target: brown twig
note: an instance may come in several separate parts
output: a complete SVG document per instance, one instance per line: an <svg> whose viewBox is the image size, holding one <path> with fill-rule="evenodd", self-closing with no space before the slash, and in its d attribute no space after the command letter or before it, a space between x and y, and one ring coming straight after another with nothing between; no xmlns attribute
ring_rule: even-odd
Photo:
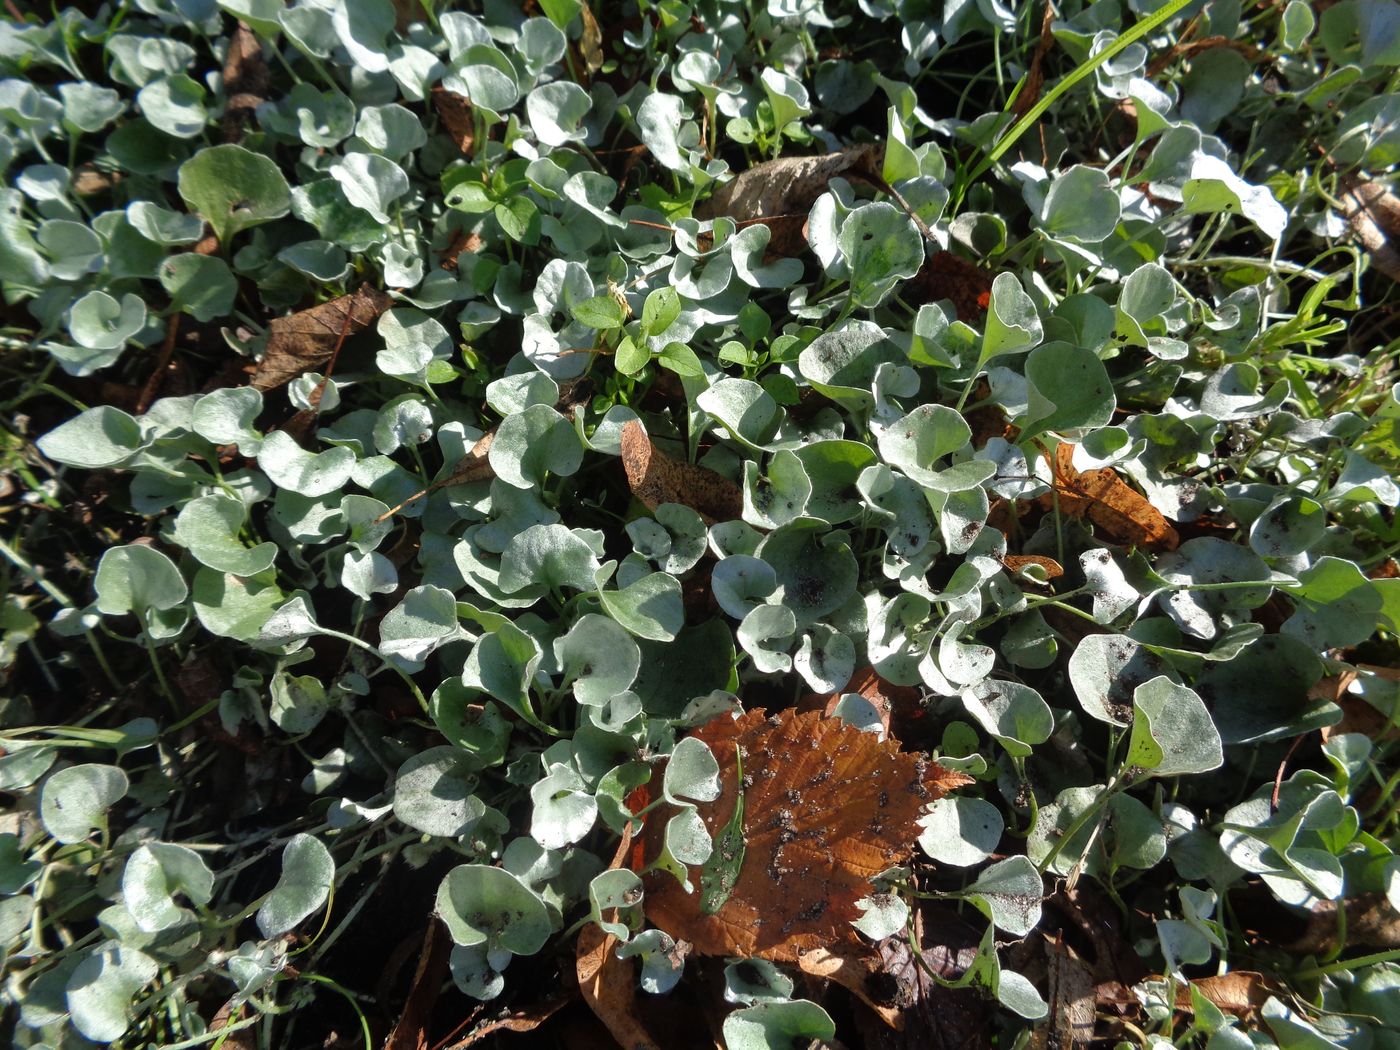
<svg viewBox="0 0 1400 1050"><path fill-rule="evenodd" d="M179 328L180 313L177 311L168 316L165 336L153 371L142 389L136 408L138 415L146 412L162 387L172 359Z"/></svg>
<svg viewBox="0 0 1400 1050"><path fill-rule="evenodd" d="M1294 738L1290 747L1278 767L1275 778L1270 800L1270 806L1271 812L1277 812L1278 808L1282 785L1287 765L1301 743L1306 733Z"/></svg>

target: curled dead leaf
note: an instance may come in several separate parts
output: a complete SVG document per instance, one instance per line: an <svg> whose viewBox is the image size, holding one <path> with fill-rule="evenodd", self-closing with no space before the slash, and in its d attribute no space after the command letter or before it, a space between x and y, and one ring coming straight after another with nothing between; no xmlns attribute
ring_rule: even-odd
<svg viewBox="0 0 1400 1050"><path fill-rule="evenodd" d="M1064 576L1064 569L1056 560L1047 556L1033 555L1007 554L1000 559L1003 565L1013 573L1018 573L1030 566L1036 566L1042 569L1047 579L1051 580Z"/></svg>
<svg viewBox="0 0 1400 1050"><path fill-rule="evenodd" d="M716 841L732 819L740 798L735 756L743 749L743 858L729 896L709 915L702 910L701 893L687 893L670 873L657 870L646 875L644 905L649 921L675 938L690 941L696 954L742 956L794 961L816 948L857 953L865 946L849 923L861 916L856 902L870 893L870 878L910 856L924 807L970 779L837 719L787 710L770 717L761 708L734 719L726 715L710 721L692 734L709 746L721 768L722 793L715 802L699 806L699 813ZM661 852L665 825L676 810L662 805L648 817L641 842L634 848L631 867L638 871ZM692 882L700 883L699 867L690 869Z"/></svg>
<svg viewBox="0 0 1400 1050"><path fill-rule="evenodd" d="M269 324L269 336L265 353L253 374L249 384L262 391L276 389L300 375L329 361L336 352L343 339L365 329L392 305L392 299L386 294L364 283L354 292L288 316L273 319Z"/></svg>
<svg viewBox="0 0 1400 1050"><path fill-rule="evenodd" d="M1073 444L1060 443L1051 459L1054 492L1040 497L1040 504L1045 510L1076 518L1088 518L1113 542L1152 551L1171 551L1179 545L1179 537L1174 527L1146 498L1130 486L1110 466L1082 472L1073 466Z"/></svg>
<svg viewBox="0 0 1400 1050"><path fill-rule="evenodd" d="M652 511L665 502L683 504L697 511L709 523L737 519L742 514L742 494L737 485L712 470L675 459L656 448L639 422L631 420L623 428L621 438L621 456L630 489L639 501Z"/></svg>
<svg viewBox="0 0 1400 1050"><path fill-rule="evenodd" d="M474 254L482 248L485 242L475 231L458 230L449 244L440 252L442 268L455 271L458 267L460 257L463 253Z"/></svg>
<svg viewBox="0 0 1400 1050"><path fill-rule="evenodd" d="M578 50L586 71L591 76L601 68L605 60L602 44L603 36L598 22L588 3L583 3L579 11L582 27L578 43Z"/></svg>
<svg viewBox="0 0 1400 1050"><path fill-rule="evenodd" d="M761 163L742 172L694 209L695 218L710 219L725 216L741 221L796 214L806 215L832 179L841 175L879 179L883 162L884 148L881 144L861 143L837 152L819 156L781 158Z"/></svg>

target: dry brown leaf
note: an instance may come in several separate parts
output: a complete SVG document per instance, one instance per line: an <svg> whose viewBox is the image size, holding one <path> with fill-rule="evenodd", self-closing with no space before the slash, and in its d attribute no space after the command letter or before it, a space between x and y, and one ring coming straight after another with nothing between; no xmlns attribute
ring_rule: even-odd
<svg viewBox="0 0 1400 1050"><path fill-rule="evenodd" d="M442 259L441 268L455 271L458 267L460 257L463 253L474 254L482 248L485 242L478 233L458 230L449 244L439 253Z"/></svg>
<svg viewBox="0 0 1400 1050"><path fill-rule="evenodd" d="M946 299L953 304L958 319L968 323L978 323L989 307L992 281L991 275L974 263L946 250L941 250L931 253L917 274L902 287L901 298L915 306Z"/></svg>
<svg viewBox="0 0 1400 1050"><path fill-rule="evenodd" d="M432 101L439 115L443 127L462 153L469 154L472 150L474 142L475 124L471 103L467 97L447 90L439 84L432 89Z"/></svg>
<svg viewBox="0 0 1400 1050"><path fill-rule="evenodd" d="M1179 985L1177 993L1177 1008L1190 1011L1191 1005L1190 987L1194 987L1209 1001L1219 1009L1245 1020L1253 1019L1269 998L1280 991L1277 983L1258 972L1238 970L1221 975L1191 980L1188 985Z"/></svg>
<svg viewBox="0 0 1400 1050"><path fill-rule="evenodd" d="M249 384L263 392L280 387L296 377L329 361L343 339L364 329L375 322L392 304L390 296L364 283L354 292L288 316L273 319L269 324L269 336L265 353L253 374Z"/></svg>
<svg viewBox="0 0 1400 1050"><path fill-rule="evenodd" d="M895 685L885 680L869 665L856 671L842 689L828 694L807 694L800 699L797 706L799 711L818 710L826 717L833 717L834 711L842 696L848 693L856 693L869 701L879 713L884 730L889 734L896 722L923 716L919 687Z"/></svg>
<svg viewBox="0 0 1400 1050"><path fill-rule="evenodd" d="M1031 1050L1063 1050L1088 1044L1094 1037L1096 992L1090 969L1074 950L1059 937L1044 939L1047 965L1049 1014L1048 1023L1037 1026L1030 1039Z"/></svg>
<svg viewBox="0 0 1400 1050"><path fill-rule="evenodd" d="M871 986L877 983L877 976L882 972L880 959L863 951L856 955L838 955L823 947L818 947L799 954L797 964L802 971L810 976L832 981L844 987L864 1003L890 1028L901 1028L903 1019L901 1011L889 1003L878 1003L870 994Z"/></svg>
<svg viewBox="0 0 1400 1050"><path fill-rule="evenodd" d="M710 523L738 519L742 513L742 493L737 485L712 470L675 459L657 449L639 422L634 419L625 424L621 437L621 456L630 489L639 501L652 511L663 503L679 503L691 507Z"/></svg>
<svg viewBox="0 0 1400 1050"><path fill-rule="evenodd" d="M1031 565L1040 567L1048 579L1054 579L1064 575L1064 568L1054 559L1046 556L1032 555L1009 554L1002 556L1001 563L1012 572L1019 572Z"/></svg>
<svg viewBox="0 0 1400 1050"><path fill-rule="evenodd" d="M457 464L448 476L415 493L373 520L377 524L393 516L414 501L446 487L489 480L495 477L494 470L489 460L489 451L494 441L496 433L494 428L478 439Z"/></svg>
<svg viewBox="0 0 1400 1050"><path fill-rule="evenodd" d="M422 948L405 1003L399 1019L383 1045L383 1050L426 1050L430 1045L428 1025L446 974L452 946L444 925L435 916L430 918L424 935Z"/></svg>
<svg viewBox="0 0 1400 1050"><path fill-rule="evenodd" d="M594 923L589 923L580 931L576 948L576 974L583 999L621 1046L633 1050L661 1050L639 1018L636 997L635 963L629 959L619 959L616 954L617 938ZM608 870L619 868L631 849L633 824L628 823ZM604 915L609 922L617 922L617 908Z"/></svg>
<svg viewBox="0 0 1400 1050"><path fill-rule="evenodd" d="M1392 280L1400 282L1400 252L1393 243L1400 234L1400 199L1380 182L1365 182L1349 176L1344 182L1340 200L1343 212L1355 238L1369 254L1374 267Z"/></svg>
<svg viewBox="0 0 1400 1050"><path fill-rule="evenodd" d="M596 73L604 64L605 58L602 48L602 32L595 16L588 3L583 3L579 11L582 27L577 47L588 75Z"/></svg>
<svg viewBox="0 0 1400 1050"><path fill-rule="evenodd" d="M239 21L230 37L223 70L223 89L228 99L222 121L222 131L225 143L235 143L241 140L244 127L258 106L265 101L269 80L268 70L262 58L261 43L247 23Z"/></svg>
<svg viewBox="0 0 1400 1050"><path fill-rule="evenodd" d="M1044 83L1043 61L1054 42L1053 27L1055 12L1053 4L1047 2L1043 14L1040 36L1021 90L1017 95L1011 108L1011 112L1014 118L1018 119L1031 109L1039 99Z"/></svg>
<svg viewBox="0 0 1400 1050"><path fill-rule="evenodd" d="M123 179L123 173L116 171L107 171L99 168L91 162L85 162L74 169L71 182L74 192L83 197L92 196L109 190Z"/></svg>
<svg viewBox="0 0 1400 1050"><path fill-rule="evenodd" d="M839 176L880 177L884 153L883 144L864 143L852 146L836 153L806 157L785 157L761 163L741 173L694 209L696 219L710 219L725 216L741 221L797 214L806 215L817 198L825 191L830 180Z"/></svg>
<svg viewBox="0 0 1400 1050"><path fill-rule="evenodd" d="M1171 551L1179 545L1179 537L1174 527L1147 499L1131 487L1110 467L1080 472L1072 464L1074 445L1061 442L1051 460L1055 492L1040 497L1041 506L1048 511L1056 511L1068 517L1086 517L1097 526L1114 542L1151 551Z"/></svg>
<svg viewBox="0 0 1400 1050"><path fill-rule="evenodd" d="M862 914L855 902L871 893L870 878L910 856L923 807L970 779L840 721L789 709L769 717L761 708L735 719L721 715L692 734L710 747L721 768L722 795L698 809L713 838L728 824L737 803L736 749L743 748L745 855L730 896L712 916L702 913L699 893L687 893L670 873L656 870L645 877L647 919L676 939L690 941L696 954L744 956L793 961L814 948L856 952L864 945L850 924ZM665 825L676 810L664 805L648 816L642 841L633 849L632 868L639 871L661 851ZM691 881L698 884L701 868L691 868Z"/></svg>
<svg viewBox="0 0 1400 1050"><path fill-rule="evenodd" d="M572 997L567 994L562 994L524 1008L518 1009L499 1017L488 1020L475 1028L464 1038L448 1045L445 1050L462 1050L477 1045L490 1036L504 1032L523 1033L537 1029L569 1003Z"/></svg>
<svg viewBox="0 0 1400 1050"><path fill-rule="evenodd" d="M1363 893L1346 901L1345 924L1338 922L1336 901L1319 901L1313 907L1303 934L1286 947L1289 952L1300 957L1305 955L1326 956L1336 954L1339 933L1344 933L1347 948L1393 949L1400 946L1400 912L1393 907L1384 892Z"/></svg>

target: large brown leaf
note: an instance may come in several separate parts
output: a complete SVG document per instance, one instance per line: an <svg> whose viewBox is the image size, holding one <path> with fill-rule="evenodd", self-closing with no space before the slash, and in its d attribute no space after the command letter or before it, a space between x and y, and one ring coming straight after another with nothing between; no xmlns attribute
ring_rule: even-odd
<svg viewBox="0 0 1400 1050"><path fill-rule="evenodd" d="M281 386L300 375L329 361L347 337L365 329L392 305L392 298L364 283L354 292L288 316L273 319L269 324L269 336L266 350L249 383L261 391L268 391Z"/></svg>
<svg viewBox="0 0 1400 1050"><path fill-rule="evenodd" d="M919 831L917 821L927 804L971 780L917 755L898 751L898 745L816 712L797 713L789 709L770 717L762 710L714 719L693 734L709 746L721 767L722 795L698 809L712 837L718 838L734 812L738 797L735 752L742 748L744 779L744 857L729 898L711 915L701 911L699 893L687 893L670 873L658 871L646 875L644 905L649 921L676 939L689 941L697 954L757 957L790 961L819 946L835 953L861 950L863 944L850 924L862 914L855 903L871 893L871 877L908 858ZM659 854L672 807L662 805L648 816L640 848L633 851L634 871ZM691 868L691 883L699 884L701 868Z"/></svg>
<svg viewBox="0 0 1400 1050"><path fill-rule="evenodd" d="M1107 467L1081 472L1072 465L1074 445L1061 442L1051 459L1054 493L1040 497L1041 505L1048 511L1056 511L1070 517L1087 517L1113 542L1153 551L1171 551L1179 545L1179 537L1174 527L1146 498L1130 486L1111 468Z"/></svg>
<svg viewBox="0 0 1400 1050"><path fill-rule="evenodd" d="M738 519L742 512L742 494L737 485L712 470L675 459L656 448L639 422L633 420L624 425L621 437L621 455L629 486L639 501L652 511L664 503L677 503L689 506L711 522Z"/></svg>

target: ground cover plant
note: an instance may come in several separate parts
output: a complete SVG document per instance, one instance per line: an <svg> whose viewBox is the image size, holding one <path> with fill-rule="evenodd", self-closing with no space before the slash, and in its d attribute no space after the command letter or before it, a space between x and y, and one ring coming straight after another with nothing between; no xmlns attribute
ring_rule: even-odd
<svg viewBox="0 0 1400 1050"><path fill-rule="evenodd" d="M923 0L462 0L125 0L9 14L0 27L1 193L0 679L0 1033L15 1047L783 1047L1197 1046L1220 1050L1400 1048L1400 524L1400 386L1394 382L1400 137L1400 2Z"/></svg>

